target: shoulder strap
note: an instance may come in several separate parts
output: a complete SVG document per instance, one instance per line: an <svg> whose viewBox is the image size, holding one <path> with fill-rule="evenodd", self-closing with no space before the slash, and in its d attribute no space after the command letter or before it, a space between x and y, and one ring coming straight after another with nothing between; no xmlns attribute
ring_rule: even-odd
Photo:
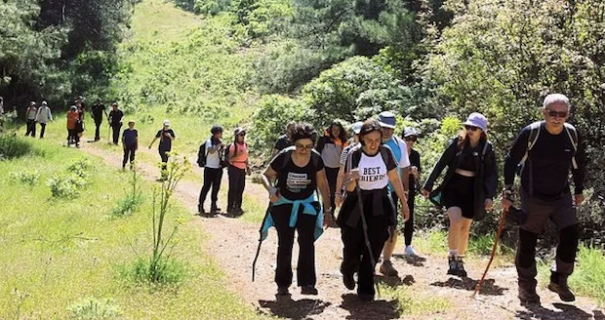
<svg viewBox="0 0 605 320"><path fill-rule="evenodd" d="M281 166L280 171L283 171L292 159L292 153L294 150L294 148L289 148L291 147L284 149L285 150L281 152L285 152L284 159Z"/></svg>
<svg viewBox="0 0 605 320"><path fill-rule="evenodd" d="M574 149L574 153L572 157L572 163L573 169L578 169L578 167L575 156L578 146L578 135L576 130L574 126L570 124L566 123L564 124L565 130L571 142Z"/></svg>
<svg viewBox="0 0 605 320"><path fill-rule="evenodd" d="M385 164L385 166L388 162L388 153L391 152L387 147L383 146L380 147L380 152L382 159ZM396 160L395 160L396 162L398 161Z"/></svg>
<svg viewBox="0 0 605 320"><path fill-rule="evenodd" d="M528 140L528 145L526 151L526 152L520 163L524 164L527 159L529 155L529 153L535 145L538 139L541 129L541 127L544 121L537 121L539 122L535 122L530 125L530 132Z"/></svg>

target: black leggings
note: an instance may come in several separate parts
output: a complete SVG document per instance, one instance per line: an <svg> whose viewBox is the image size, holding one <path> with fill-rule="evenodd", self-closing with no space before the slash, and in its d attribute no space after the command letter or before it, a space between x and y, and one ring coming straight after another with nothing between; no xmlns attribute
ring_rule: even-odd
<svg viewBox="0 0 605 320"><path fill-rule="evenodd" d="M336 185L339 169L340 168L333 168L325 167L326 176L328 183L328 184L330 191L330 203L332 210L334 210L336 206L335 205L335 201Z"/></svg>
<svg viewBox="0 0 605 320"><path fill-rule="evenodd" d="M135 159L135 153L136 151L135 146L126 146L124 149L124 154L123 158L122 167L124 168L129 159L131 164L131 166Z"/></svg>
<svg viewBox="0 0 605 320"><path fill-rule="evenodd" d="M200 212L206 199L208 192L212 186L211 201L214 206L218 200L218 195L222 178L223 170L219 168L209 168L205 167L204 170L204 177L203 186L201 190L199 198L198 205Z"/></svg>
<svg viewBox="0 0 605 320"><path fill-rule="evenodd" d="M246 178L246 169L240 169L234 166L230 165L228 167L229 188L228 193L228 202L227 209L236 208L241 208L242 204L243 197L243 193L245 188Z"/></svg>
<svg viewBox="0 0 605 320"><path fill-rule="evenodd" d="M404 237L405 241L405 245L408 246L412 244L412 240L414 231L414 219L415 197L415 192L411 191L408 196L408 201L407 201L409 209L409 213L410 215L408 221L405 222L403 230Z"/></svg>

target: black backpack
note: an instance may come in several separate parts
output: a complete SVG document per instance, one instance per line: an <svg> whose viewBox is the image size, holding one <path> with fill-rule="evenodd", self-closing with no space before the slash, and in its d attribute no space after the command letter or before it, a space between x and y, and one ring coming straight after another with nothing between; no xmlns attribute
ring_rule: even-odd
<svg viewBox="0 0 605 320"><path fill-rule="evenodd" d="M201 167L205 167L206 163L207 156L206 147L207 140L200 145L198 153L198 157L197 162L200 168Z"/></svg>

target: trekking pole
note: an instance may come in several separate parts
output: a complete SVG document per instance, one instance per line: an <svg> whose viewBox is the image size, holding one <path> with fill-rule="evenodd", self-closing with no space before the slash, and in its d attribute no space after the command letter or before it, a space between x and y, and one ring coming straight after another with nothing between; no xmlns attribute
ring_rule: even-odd
<svg viewBox="0 0 605 320"><path fill-rule="evenodd" d="M262 244L263 238L263 228L267 218L271 211L272 206L271 202L266 211L259 230L259 236L258 245L255 256L252 266L252 282L256 281L255 280L255 268L260 252Z"/></svg>
<svg viewBox="0 0 605 320"><path fill-rule="evenodd" d="M368 228L366 219L364 214L362 194L357 181L355 183L355 188L357 193L358 199L358 204L360 209L360 213L362 222L362 228L364 236L365 243L369 253L370 259L374 269L376 265L376 261L374 256L372 250L368 234ZM376 282L376 290L379 297L381 296L379 287Z"/></svg>
<svg viewBox="0 0 605 320"><path fill-rule="evenodd" d="M489 261L483 274L481 278L477 284L473 293L472 298L476 297L477 293L479 293L484 280L487 274L492 262L494 258L498 243L506 221L506 217L510 209L508 209L503 211L502 215L500 218L499 224L494 243Z"/></svg>

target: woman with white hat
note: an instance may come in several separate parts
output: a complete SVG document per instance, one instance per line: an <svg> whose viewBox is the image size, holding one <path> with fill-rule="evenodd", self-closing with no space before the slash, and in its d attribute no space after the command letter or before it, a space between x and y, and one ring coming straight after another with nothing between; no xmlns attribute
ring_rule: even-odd
<svg viewBox="0 0 605 320"><path fill-rule="evenodd" d="M464 123L464 127L459 136L452 140L436 164L422 189L422 194L436 204L447 208L447 213L450 223L448 235L449 256L448 263L449 267L448 274L466 277L467 273L464 268L463 258L467 249L470 230L473 220L480 220L484 218L486 211L493 209L493 200L496 194L497 180L497 171L494 151L491 142L487 138L487 128L488 122L485 116L479 113L472 113ZM448 169L441 185L431 192L435 181L447 165Z"/></svg>

